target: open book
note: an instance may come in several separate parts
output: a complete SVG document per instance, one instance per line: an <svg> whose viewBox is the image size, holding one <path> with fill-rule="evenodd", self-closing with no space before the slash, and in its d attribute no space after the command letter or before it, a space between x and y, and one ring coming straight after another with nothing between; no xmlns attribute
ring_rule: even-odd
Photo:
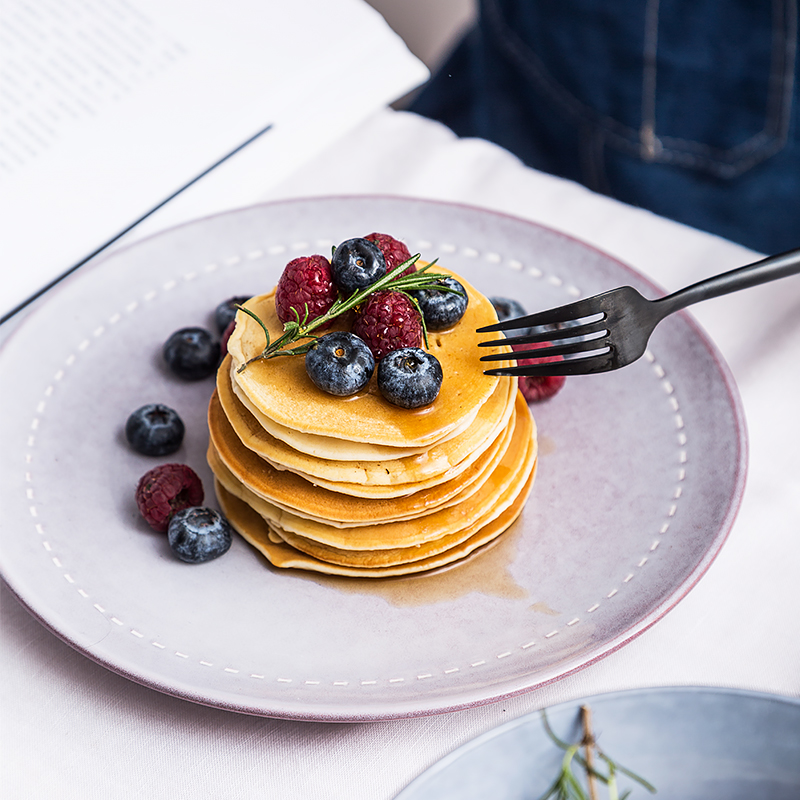
<svg viewBox="0 0 800 800"><path fill-rule="evenodd" d="M244 205L375 111L418 86L428 72L372 8L358 0L52 0L5 0L0 11L0 114L0 322L23 303L132 228L154 210L182 201L185 214ZM225 168L225 196L208 203L221 186L216 177Z"/></svg>

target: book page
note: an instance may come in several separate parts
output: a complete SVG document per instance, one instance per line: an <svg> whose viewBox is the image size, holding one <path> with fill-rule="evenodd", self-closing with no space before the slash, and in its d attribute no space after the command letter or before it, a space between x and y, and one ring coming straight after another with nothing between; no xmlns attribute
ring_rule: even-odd
<svg viewBox="0 0 800 800"><path fill-rule="evenodd" d="M262 168L258 175L247 175L232 205L240 204L277 181L347 129L423 81L428 73L376 12L360 0L295 0L291 3L267 3L251 0L202 3L174 0L5 0L0 13L0 256L4 279L0 295L0 317L85 259L185 188L239 151L258 142Z"/></svg>

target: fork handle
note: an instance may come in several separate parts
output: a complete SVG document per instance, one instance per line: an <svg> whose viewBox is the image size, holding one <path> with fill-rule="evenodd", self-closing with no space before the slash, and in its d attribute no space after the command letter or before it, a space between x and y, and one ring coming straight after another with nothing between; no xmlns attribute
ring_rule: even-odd
<svg viewBox="0 0 800 800"><path fill-rule="evenodd" d="M758 261L701 281L653 302L658 306L661 318L695 303L792 275L800 272L800 248L777 255L768 257Z"/></svg>

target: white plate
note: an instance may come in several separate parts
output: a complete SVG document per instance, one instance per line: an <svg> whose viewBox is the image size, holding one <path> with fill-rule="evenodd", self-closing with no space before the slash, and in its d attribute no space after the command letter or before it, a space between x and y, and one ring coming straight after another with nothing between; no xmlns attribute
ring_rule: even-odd
<svg viewBox="0 0 800 800"><path fill-rule="evenodd" d="M796 800L800 793L800 700L751 692L685 687L618 692L562 704L547 710L547 722L562 741L572 744L582 740L580 707L585 704L591 708L592 729L604 753L649 782L656 788L658 800L750 800L757 797L773 800ZM539 711L511 721L461 746L424 772L397 796L396 800L521 800L542 797L557 776L564 753L548 737ZM632 798L652 798L645 787L618 773L620 795L630 789ZM597 758L596 765L607 775L606 766ZM603 786L599 786L600 797L610 796ZM576 766L575 776L585 777L581 769Z"/></svg>
<svg viewBox="0 0 800 800"><path fill-rule="evenodd" d="M133 498L136 482L155 463L180 460L196 469L211 492L211 475L205 464L205 410L213 382L184 383L170 376L160 361L160 346L173 330L192 324L210 325L214 306L227 297L271 289L287 260L377 229L403 239L426 258L436 257L488 294L518 297L531 312L627 283L655 296L659 290L624 265L576 240L518 219L462 206L393 198L351 197L292 201L260 206L190 223L123 250L65 280L10 336L1 353L0 437L3 447L1 568L10 588L48 627L90 658L138 682L189 700L253 714L302 719L361 720L421 715L479 704L534 688L586 666L628 642L658 620L688 592L715 558L732 524L743 490L746 450L741 406L729 372L713 345L685 313L668 317L657 330L646 358L614 374L569 379L560 395L533 408L540 430L540 470L522 519L494 548L440 574L379 582L333 579L273 570L240 539L224 558L196 567L179 562L138 516ZM149 459L130 452L121 432L128 413L154 400L177 408L189 430L181 452L168 459Z"/></svg>

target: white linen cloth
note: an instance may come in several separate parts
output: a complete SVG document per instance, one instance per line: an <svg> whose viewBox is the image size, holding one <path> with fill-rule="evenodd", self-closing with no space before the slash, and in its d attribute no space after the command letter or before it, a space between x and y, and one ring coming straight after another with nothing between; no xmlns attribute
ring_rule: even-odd
<svg viewBox="0 0 800 800"><path fill-rule="evenodd" d="M2 713L1 784L7 798L186 798L389 799L438 758L480 733L527 712L560 702L618 689L676 685L722 686L800 696L800 530L800 415L800 278L794 277L692 307L691 311L722 351L738 382L749 427L750 463L748 482L740 512L726 545L704 578L673 611L634 641L598 663L542 689L479 708L416 719L359 724L306 723L250 717L192 704L139 686L91 662L49 633L2 587L2 649L0 653ZM447 128L408 113L387 110L375 116L261 199L316 195L378 193L456 201L518 215L569 233L606 251L644 273L669 291L756 259L758 255L729 242L594 194L577 185L527 168L502 149L479 140L458 140ZM179 206L148 222L149 229L179 221ZM227 207L222 193L209 213Z"/></svg>

